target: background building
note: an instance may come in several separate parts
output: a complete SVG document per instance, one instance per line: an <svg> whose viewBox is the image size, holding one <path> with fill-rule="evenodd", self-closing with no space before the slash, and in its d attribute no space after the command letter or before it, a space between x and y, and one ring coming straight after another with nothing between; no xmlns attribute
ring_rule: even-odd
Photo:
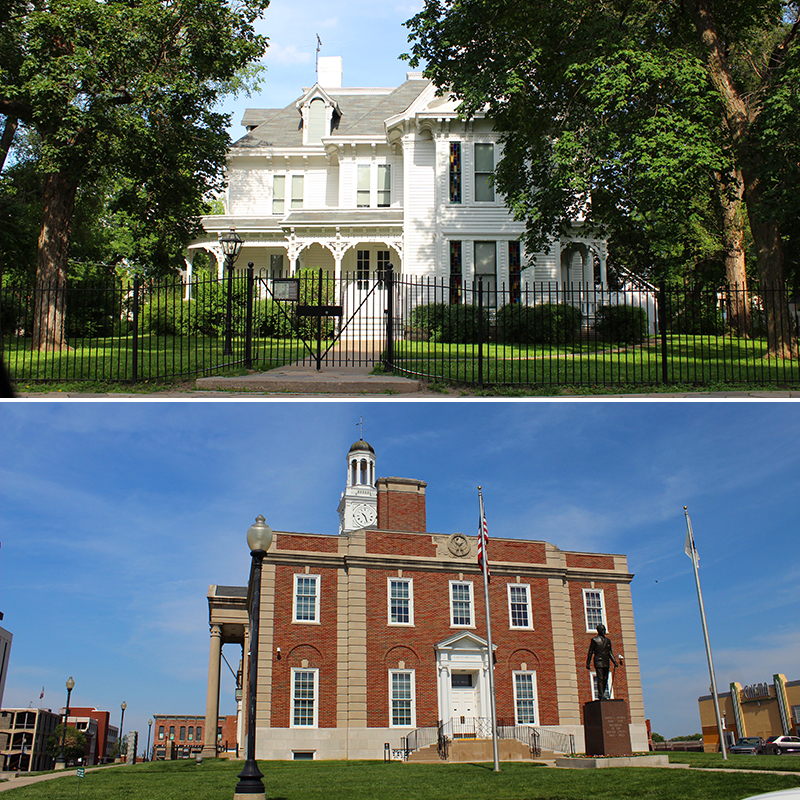
<svg viewBox="0 0 800 800"><path fill-rule="evenodd" d="M155 714L153 718L153 731L152 754L147 756L155 760L165 760L194 758L202 752L206 717L199 715L165 715ZM237 730L238 714L224 717L219 717L216 729L217 753L231 753L237 757Z"/></svg>
<svg viewBox="0 0 800 800"><path fill-rule="evenodd" d="M62 719L61 715L54 713L49 709L0 709L0 757L2 761L2 771L12 771L28 772L54 769L55 759L46 753L47 739L52 735Z"/></svg>
<svg viewBox="0 0 800 800"><path fill-rule="evenodd" d="M394 477L375 479L375 452L361 439L348 452L345 488L339 507L339 533L330 535L276 532L262 570L256 758L382 758L385 744L398 749L402 738L416 729L448 721L454 737L485 737L484 721L489 717L489 671L482 580L476 560L477 537L458 533L431 533L426 530L426 482ZM533 726L575 736L579 752L583 749L582 704L597 698L593 675L586 668L587 648L599 622L605 623L622 665L612 677L613 697L627 701L633 751L648 749L627 561L622 555L562 551L548 542L489 537L490 591L497 715L504 724ZM204 754L215 755L221 653L223 643L237 642L248 652L247 588L211 585L208 594L211 640Z"/></svg>
<svg viewBox="0 0 800 800"><path fill-rule="evenodd" d="M110 724L110 712L102 711L92 707L70 707L69 725L76 727L87 736L87 764L107 763L113 760L115 747L118 743L118 729Z"/></svg>
<svg viewBox="0 0 800 800"><path fill-rule="evenodd" d="M765 739L771 736L784 735L797 735L800 724L800 681L787 682L785 675L776 673L771 684L764 682L743 686L739 682L730 683L730 692L719 694L720 710L723 722L723 731L727 732L732 741L744 736L760 736ZM719 738L712 695L698 698L705 752L719 752Z"/></svg>
<svg viewBox="0 0 800 800"><path fill-rule="evenodd" d="M3 694L9 665L11 646L13 635L9 632L0 626L0 708L2 708ZM3 618L2 612L0 613L0 622Z"/></svg>

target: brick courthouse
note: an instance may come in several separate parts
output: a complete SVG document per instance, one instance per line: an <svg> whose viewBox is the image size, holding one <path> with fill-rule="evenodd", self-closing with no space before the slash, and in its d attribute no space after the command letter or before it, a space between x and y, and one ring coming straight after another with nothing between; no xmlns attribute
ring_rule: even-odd
<svg viewBox="0 0 800 800"><path fill-rule="evenodd" d="M276 531L263 565L256 733L258 759L330 759L383 758L385 743L396 749L412 730L451 720L454 737L481 737L481 720L490 718L487 646L482 577L476 561L477 535L426 531L426 482L403 478L376 478L374 448L359 439L347 454L347 481L339 507L339 533L333 536ZM490 524L489 557L492 577L490 589L497 717L508 724L529 725L575 735L578 752L583 744L582 706L596 697L592 674L585 667L587 649L597 624L603 621L623 663L610 680L614 698L627 700L633 751L648 749L627 560L621 555L567 552L547 542L493 537ZM221 647L227 643L241 643L243 654L249 653L247 587L211 586L208 593L211 639L204 755L215 755ZM245 657L241 685L247 687Z"/></svg>

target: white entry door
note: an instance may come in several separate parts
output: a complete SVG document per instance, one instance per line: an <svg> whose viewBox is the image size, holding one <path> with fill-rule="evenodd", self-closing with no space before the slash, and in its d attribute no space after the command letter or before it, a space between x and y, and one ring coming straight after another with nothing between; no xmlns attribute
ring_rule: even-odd
<svg viewBox="0 0 800 800"><path fill-rule="evenodd" d="M451 676L451 715L453 722L453 736L475 736L475 718L479 716L476 682L477 674L465 672L458 673L454 672Z"/></svg>

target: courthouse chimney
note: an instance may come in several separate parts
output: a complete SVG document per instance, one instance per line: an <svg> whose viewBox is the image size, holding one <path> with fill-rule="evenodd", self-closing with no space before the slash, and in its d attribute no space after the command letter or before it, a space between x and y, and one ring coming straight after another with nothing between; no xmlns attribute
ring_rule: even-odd
<svg viewBox="0 0 800 800"><path fill-rule="evenodd" d="M394 477L378 478L376 485L378 492L378 529L426 533L426 501L425 496L426 482L420 480Z"/></svg>

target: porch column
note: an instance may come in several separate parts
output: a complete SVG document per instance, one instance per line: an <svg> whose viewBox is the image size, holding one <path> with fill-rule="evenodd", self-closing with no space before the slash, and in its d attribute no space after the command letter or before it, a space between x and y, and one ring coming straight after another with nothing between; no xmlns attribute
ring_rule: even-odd
<svg viewBox="0 0 800 800"><path fill-rule="evenodd" d="M210 648L207 693L207 703L203 746L202 753L203 758L217 758L217 736L219 701L220 679L221 641L221 626L217 624L210 624Z"/></svg>

